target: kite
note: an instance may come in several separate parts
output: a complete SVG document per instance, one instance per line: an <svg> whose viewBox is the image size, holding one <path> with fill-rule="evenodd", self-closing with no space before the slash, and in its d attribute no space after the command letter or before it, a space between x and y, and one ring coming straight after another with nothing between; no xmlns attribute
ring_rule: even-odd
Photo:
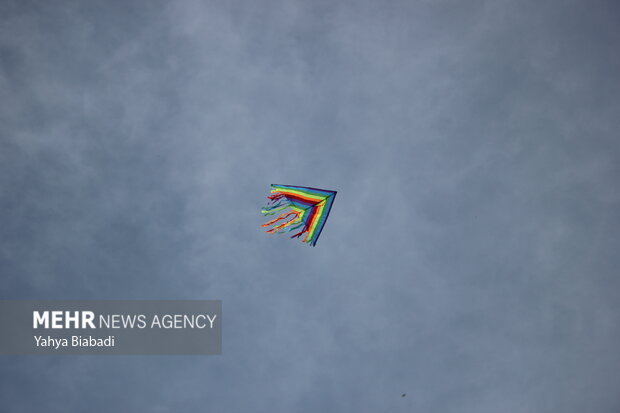
<svg viewBox="0 0 620 413"><path fill-rule="evenodd" d="M262 209L263 215L268 216L282 211L279 216L262 225L262 228L277 224L265 232L272 233L286 233L298 229L300 230L290 238L298 238L305 234L302 241L310 245L315 246L331 210L337 191L326 190L308 187L272 184L268 205Z"/></svg>

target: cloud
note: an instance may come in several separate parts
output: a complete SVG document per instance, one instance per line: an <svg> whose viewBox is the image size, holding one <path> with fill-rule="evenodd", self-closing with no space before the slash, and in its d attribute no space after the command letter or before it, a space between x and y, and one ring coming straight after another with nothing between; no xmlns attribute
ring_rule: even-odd
<svg viewBox="0 0 620 413"><path fill-rule="evenodd" d="M222 299L224 303L224 355L212 357L134 357L106 358L2 357L0 405L11 411L101 411L256 410L256 406L273 411L396 411L488 412L617 411L618 341L617 253L618 235L618 74L616 9L609 3L418 2L275 2L76 3L3 2L0 35L0 140L0 266L3 298L79 299ZM339 190L330 219L316 248L261 233L259 209L272 182Z"/></svg>

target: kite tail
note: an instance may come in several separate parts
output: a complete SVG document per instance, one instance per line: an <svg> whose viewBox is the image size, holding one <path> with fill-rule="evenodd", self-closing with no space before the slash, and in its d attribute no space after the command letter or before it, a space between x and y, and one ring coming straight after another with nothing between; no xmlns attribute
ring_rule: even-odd
<svg viewBox="0 0 620 413"><path fill-rule="evenodd" d="M263 207L261 212L265 215L274 215L278 211L288 208L292 203L283 196L285 195L279 195L275 194L277 195L272 195L268 197L270 200L267 206Z"/></svg>
<svg viewBox="0 0 620 413"><path fill-rule="evenodd" d="M288 226L296 222L298 222L297 217L293 217L287 221L267 231L269 233L277 233L279 232Z"/></svg>
<svg viewBox="0 0 620 413"><path fill-rule="evenodd" d="M301 219L300 216L300 212L296 211L288 211L290 212L285 212L280 215L276 218L267 222L261 226L263 227L267 227L285 219L291 216L293 217L268 230L265 232L272 233L276 233L282 230L288 226L299 223Z"/></svg>
<svg viewBox="0 0 620 413"><path fill-rule="evenodd" d="M286 199L286 195L280 192L276 192L278 191L274 192L273 191L272 195L269 195L268 198L272 202L274 202L281 199Z"/></svg>
<svg viewBox="0 0 620 413"><path fill-rule="evenodd" d="M302 240L302 242L307 243L309 243L309 245L314 247L316 243L317 242L312 242L308 240L308 236L310 235L309 227L305 224L301 224L304 225L303 229L299 232L291 236L291 238L298 238L305 234L305 235ZM297 227L301 226L302 225L298 225Z"/></svg>
<svg viewBox="0 0 620 413"><path fill-rule="evenodd" d="M280 211L289 207L289 205L283 203L279 203L279 204L271 206L267 206L263 208L261 212L266 216L269 215L273 215L279 211Z"/></svg>
<svg viewBox="0 0 620 413"><path fill-rule="evenodd" d="M299 228L305 225L303 221L302 223L301 220L297 225L293 225L293 226L287 229L287 232L289 232Z"/></svg>
<svg viewBox="0 0 620 413"><path fill-rule="evenodd" d="M286 213L283 213L274 219L271 220L262 225L262 227L266 227L271 225L281 220L282 220L288 216L288 213L284 212Z"/></svg>
<svg viewBox="0 0 620 413"><path fill-rule="evenodd" d="M307 225L304 225L303 229L299 232L291 236L291 238L297 238L299 237L308 231L308 229Z"/></svg>
<svg viewBox="0 0 620 413"><path fill-rule="evenodd" d="M264 208L260 211L265 215L275 215L275 213L284 209L288 208L292 204L288 201L286 200L276 203L273 202L268 205L263 207Z"/></svg>

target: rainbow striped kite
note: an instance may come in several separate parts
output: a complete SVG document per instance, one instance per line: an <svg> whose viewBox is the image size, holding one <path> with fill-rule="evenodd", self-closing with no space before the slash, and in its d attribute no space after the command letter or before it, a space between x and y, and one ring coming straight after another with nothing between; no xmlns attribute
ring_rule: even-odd
<svg viewBox="0 0 620 413"><path fill-rule="evenodd" d="M271 233L283 233L299 229L301 230L290 237L295 238L305 235L302 241L315 246L328 217L337 192L309 187L282 185L272 184L269 204L261 210L264 216L273 215L280 211L284 211L278 216L261 226L266 227L279 223L265 232Z"/></svg>

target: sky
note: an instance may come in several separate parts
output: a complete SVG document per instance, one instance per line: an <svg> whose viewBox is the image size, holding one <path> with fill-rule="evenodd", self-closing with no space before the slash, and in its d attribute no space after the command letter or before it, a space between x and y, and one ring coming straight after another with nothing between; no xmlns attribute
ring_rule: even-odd
<svg viewBox="0 0 620 413"><path fill-rule="evenodd" d="M495 0L345 1L0 1L0 299L221 299L223 303L223 355L213 356L0 356L0 409L7 412L264 412L617 413L620 409L620 230L620 52L620 7L614 1L552 0L548 2ZM339 192L316 248L262 231L261 211L272 183L318 187Z"/></svg>

